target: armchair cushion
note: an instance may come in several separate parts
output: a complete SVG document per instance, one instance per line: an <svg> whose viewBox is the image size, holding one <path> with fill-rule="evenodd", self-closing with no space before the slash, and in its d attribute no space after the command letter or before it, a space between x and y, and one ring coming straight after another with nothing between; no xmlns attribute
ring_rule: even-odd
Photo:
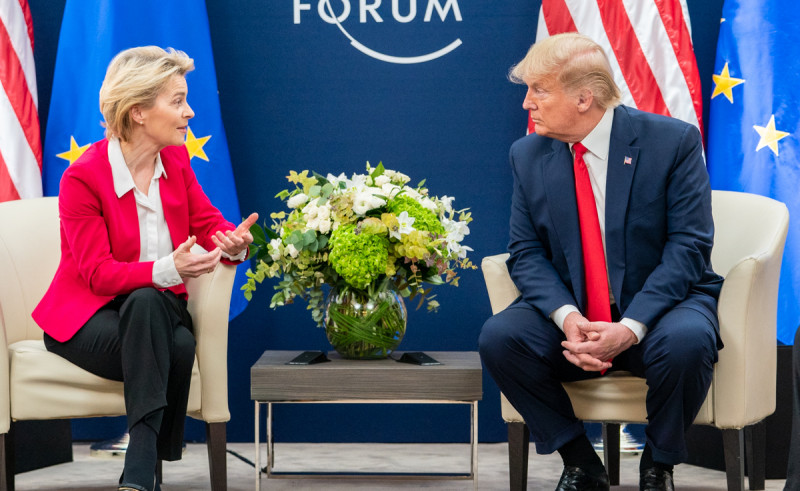
<svg viewBox="0 0 800 491"><path fill-rule="evenodd" d="M33 420L125 415L125 406L121 382L114 381L97 376L46 350L44 342L40 340L24 340L8 345L11 366L10 381L11 419L16 420ZM201 394L200 373L195 359L188 405L188 411L195 411L200 409Z"/></svg>

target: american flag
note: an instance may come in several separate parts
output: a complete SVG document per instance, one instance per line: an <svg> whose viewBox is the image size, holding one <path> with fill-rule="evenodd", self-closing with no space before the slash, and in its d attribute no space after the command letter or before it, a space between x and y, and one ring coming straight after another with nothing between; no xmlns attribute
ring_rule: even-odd
<svg viewBox="0 0 800 491"><path fill-rule="evenodd" d="M4 201L42 196L41 170L42 166L42 149L37 109L38 103L33 50L33 24L27 0L0 0L0 152L0 202Z"/></svg>
<svg viewBox="0 0 800 491"><path fill-rule="evenodd" d="M588 36L603 47L611 63L616 82L622 93L622 103L646 111L672 116L697 126L702 131L702 99L701 86L692 44L688 8L685 0L543 0L540 12L536 39L540 40L550 35L565 32L579 32ZM528 119L529 131L533 131L533 123Z"/></svg>

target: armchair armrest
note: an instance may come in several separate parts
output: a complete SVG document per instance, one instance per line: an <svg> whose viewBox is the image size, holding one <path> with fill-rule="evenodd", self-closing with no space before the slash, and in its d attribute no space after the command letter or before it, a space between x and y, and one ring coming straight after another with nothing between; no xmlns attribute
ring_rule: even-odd
<svg viewBox="0 0 800 491"><path fill-rule="evenodd" d="M496 255L484 257L481 263L481 267L484 277L492 309L493 314L500 312L510 305L520 294L509 274L506 264L509 254L505 253Z"/></svg>
<svg viewBox="0 0 800 491"><path fill-rule="evenodd" d="M758 421L775 412L776 392L776 322L778 289L783 249L788 226L788 213L785 222L778 229L766 249L759 254L743 258L730 269L723 284L718 305L718 314L722 339L726 346L719 353L719 360L714 373L714 412L715 426L722 428L740 428ZM745 401L733 405L730 401Z"/></svg>
<svg viewBox="0 0 800 491"><path fill-rule="evenodd" d="M207 422L227 422L230 418L228 403L227 372L227 353L229 308L235 274L237 266L220 263L213 273L186 281L186 287L189 294L188 309L192 316L196 341L196 353L202 382L201 393L201 419Z"/></svg>

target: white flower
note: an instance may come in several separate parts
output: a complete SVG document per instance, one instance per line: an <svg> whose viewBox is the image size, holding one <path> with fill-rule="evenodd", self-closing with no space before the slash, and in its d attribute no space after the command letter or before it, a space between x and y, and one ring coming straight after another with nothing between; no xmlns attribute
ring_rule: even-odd
<svg viewBox="0 0 800 491"><path fill-rule="evenodd" d="M446 239L448 243L453 242L461 242L467 234L468 236L470 232L468 225L465 222L452 220L446 218L442 218L441 221L445 231Z"/></svg>
<svg viewBox="0 0 800 491"><path fill-rule="evenodd" d="M382 185L381 190L382 194L388 198L393 199L401 191L400 187L394 184L390 183L385 183L387 184Z"/></svg>
<svg viewBox="0 0 800 491"><path fill-rule="evenodd" d="M445 196L440 197L439 200L443 207L443 210L448 213L453 211L452 206L452 202L454 201L454 197L450 197L445 195Z"/></svg>
<svg viewBox="0 0 800 491"><path fill-rule="evenodd" d="M473 251L473 249L467 246L459 245L461 244L448 243L448 248L452 253L456 253L458 258L462 259L466 257L468 251Z"/></svg>
<svg viewBox="0 0 800 491"><path fill-rule="evenodd" d="M404 186L403 190L405 195L410 197L418 201L422 196L421 194L414 189L408 186Z"/></svg>
<svg viewBox="0 0 800 491"><path fill-rule="evenodd" d="M404 211L397 215L398 225L397 231L389 229L390 237L401 240L402 236L408 234L414 230L413 225L415 218L408 215L407 211Z"/></svg>
<svg viewBox="0 0 800 491"><path fill-rule="evenodd" d="M438 210L436 203L431 199L427 197L423 197L417 201L425 208L433 212L437 212Z"/></svg>
<svg viewBox="0 0 800 491"><path fill-rule="evenodd" d="M389 169L385 169L384 174L385 175L390 178L391 181L400 185L406 184L410 181L410 177L402 173Z"/></svg>
<svg viewBox="0 0 800 491"><path fill-rule="evenodd" d="M307 195L303 193L298 194L293 196L288 199L287 204L288 207L294 209L306 203L310 199Z"/></svg>
<svg viewBox="0 0 800 491"><path fill-rule="evenodd" d="M299 252L295 247L293 244L289 244L286 248L286 250L292 258L297 258L299 254Z"/></svg>
<svg viewBox="0 0 800 491"><path fill-rule="evenodd" d="M372 190L364 190L366 191L357 192L353 198L353 206L352 208L355 214L362 216L371 210L384 205L385 201L381 198L374 195Z"/></svg>
<svg viewBox="0 0 800 491"><path fill-rule="evenodd" d="M281 258L282 254L281 250L282 242L281 240L276 238L270 241L269 246L270 256L273 261L277 261Z"/></svg>
<svg viewBox="0 0 800 491"><path fill-rule="evenodd" d="M343 172L336 176L332 175L334 174L329 173L326 177L327 181L331 183L335 189L339 189L339 183L344 182L347 188L349 185L349 181Z"/></svg>
<svg viewBox="0 0 800 491"><path fill-rule="evenodd" d="M331 220L327 219L329 220L320 220L319 225L318 231L322 234L327 234L331 229L332 224Z"/></svg>
<svg viewBox="0 0 800 491"><path fill-rule="evenodd" d="M353 187L360 189L367 186L367 180L368 176L361 174L353 174L352 179L348 183L348 188Z"/></svg>
<svg viewBox="0 0 800 491"><path fill-rule="evenodd" d="M329 232L331 228L331 208L329 203L326 203L325 205L317 207L317 217L316 215L317 225L316 230L323 234L325 234Z"/></svg>
<svg viewBox="0 0 800 491"><path fill-rule="evenodd" d="M378 187L382 187L390 182L390 178L384 174L379 176L374 179L374 185Z"/></svg>

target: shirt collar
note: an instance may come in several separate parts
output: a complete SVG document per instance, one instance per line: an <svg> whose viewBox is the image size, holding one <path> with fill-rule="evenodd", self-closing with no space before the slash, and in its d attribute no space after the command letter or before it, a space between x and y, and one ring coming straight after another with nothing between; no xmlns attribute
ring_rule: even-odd
<svg viewBox="0 0 800 491"><path fill-rule="evenodd" d="M613 121L614 108L607 108L603 116L599 122L595 127L581 142L592 154L604 161L608 159L611 132ZM573 147L570 144L570 149Z"/></svg>
<svg viewBox="0 0 800 491"><path fill-rule="evenodd" d="M129 191L135 188L135 184L123 156L119 139L115 138L111 138L108 147L108 156L112 172L112 176L115 192L118 197L121 197ZM156 164L153 178L158 179L162 177L167 178L167 176L159 153L156 158Z"/></svg>

